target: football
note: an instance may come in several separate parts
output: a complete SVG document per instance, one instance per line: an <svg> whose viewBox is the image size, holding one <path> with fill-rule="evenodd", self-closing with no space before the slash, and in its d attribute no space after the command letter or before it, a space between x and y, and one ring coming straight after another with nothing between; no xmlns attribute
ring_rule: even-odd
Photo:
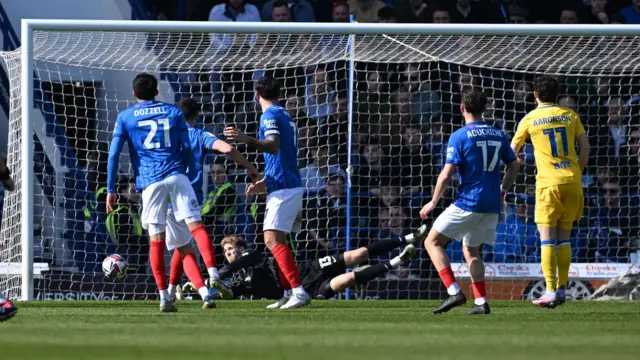
<svg viewBox="0 0 640 360"><path fill-rule="evenodd" d="M123 278L126 274L128 264L125 259L121 256L116 254L112 254L105 258L102 264L102 269L105 276L110 279L114 280Z"/></svg>

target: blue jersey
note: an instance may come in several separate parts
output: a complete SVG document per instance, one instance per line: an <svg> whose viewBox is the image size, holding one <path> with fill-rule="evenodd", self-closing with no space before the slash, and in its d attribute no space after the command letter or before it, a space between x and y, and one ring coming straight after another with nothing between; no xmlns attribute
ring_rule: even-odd
<svg viewBox="0 0 640 360"><path fill-rule="evenodd" d="M188 129L189 139L192 155L191 161L187 171L187 175L193 187L200 205L202 206L204 197L203 190L203 172L205 157L206 154L213 151L213 145L218 139L212 134L207 131L189 126Z"/></svg>
<svg viewBox="0 0 640 360"><path fill-rule="evenodd" d="M136 180L136 190L141 191L150 185L175 174L186 174L186 168L189 163L191 156L187 126L182 112L174 105L151 100L138 103L121 112L117 118L109 154L108 181L107 185L109 193L114 193L120 153L125 140L128 144L130 158Z"/></svg>
<svg viewBox="0 0 640 360"><path fill-rule="evenodd" d="M501 182L500 173L500 163L508 164L516 160L516 156L510 147L506 134L490 125L480 122L473 122L458 130L451 135L447 149L446 164L453 164L457 166L460 186L454 204L461 209L471 212L480 213L499 213L501 202L500 186Z"/></svg>
<svg viewBox="0 0 640 360"><path fill-rule="evenodd" d="M280 139L280 148L276 155L264 153L265 165L265 170L264 174L267 194L278 190L302 187L302 183L298 166L297 153L298 155L297 131L296 124L288 113L282 106L272 105L265 110L260 119L259 139L263 140L270 136L278 136Z"/></svg>

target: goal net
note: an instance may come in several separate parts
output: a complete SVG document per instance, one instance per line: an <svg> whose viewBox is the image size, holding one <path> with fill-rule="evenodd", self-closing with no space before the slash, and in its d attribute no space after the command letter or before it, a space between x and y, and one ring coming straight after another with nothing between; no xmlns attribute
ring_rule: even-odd
<svg viewBox="0 0 640 360"><path fill-rule="evenodd" d="M148 239L139 227L139 197L131 190L132 172L126 153L120 163L119 210L112 216L104 212L107 146L118 112L133 104L131 80L139 72L153 73L160 81L158 100L173 103L190 96L201 105L200 125L222 138L224 126L234 125L255 137L261 112L254 95L254 81L264 75L276 77L282 86L281 102L295 119L298 127L299 163L306 195L300 230L289 238L299 263L413 232L421 223L417 212L430 198L443 162L449 135L463 124L460 108L460 92L469 87L482 88L490 99L483 119L513 136L518 121L535 106L531 82L540 74L554 75L562 85L558 104L577 110L593 144L588 171L584 174L585 212L572 237L571 297L583 298L608 279L634 270L638 249L638 186L640 182L640 82L640 40L635 36L397 35L259 34L179 32L35 31L33 35L33 85L20 83L20 51L1 53L10 83L8 162L20 190L26 188L21 179L21 127L25 110L20 105L25 92L34 92L34 103L29 115L34 128L32 161L35 176L33 233L34 293L35 299L154 299L157 293L148 264ZM530 299L545 290L540 268L540 246L533 218L535 190L535 169L532 148L525 145L522 156L525 163L512 194L506 196L495 245L483 247L490 299ZM219 265L225 262L219 244L224 235L235 234L245 237L253 247L264 248L260 234L265 199L245 197L245 173L219 154L206 159L204 220L217 248ZM423 246L412 263L351 292L351 297L367 299L436 299L446 294ZM5 192L0 239L0 290L15 298L23 297L20 265L22 261L21 191ZM133 269L123 281L111 282L100 274L100 261L111 252L125 256ZM469 276L458 241L446 247L464 291L470 290ZM239 144L238 148L263 169L262 155ZM450 203L456 192L453 186L434 215ZM398 254L401 249L369 261L375 263Z"/></svg>

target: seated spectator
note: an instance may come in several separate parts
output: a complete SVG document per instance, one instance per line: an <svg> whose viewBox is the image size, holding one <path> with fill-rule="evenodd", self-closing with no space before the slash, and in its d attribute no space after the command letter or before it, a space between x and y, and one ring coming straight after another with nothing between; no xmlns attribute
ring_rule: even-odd
<svg viewBox="0 0 640 360"><path fill-rule="evenodd" d="M559 20L560 24L578 24L580 23L580 19L578 13L578 11L572 8L566 8L561 10L560 14L560 18Z"/></svg>
<svg viewBox="0 0 640 360"><path fill-rule="evenodd" d="M261 22L259 10L253 5L247 4L245 0L229 0L225 3L216 5L210 10L209 21L244 22ZM248 46L253 42L254 36L234 36L227 34L214 33L212 36L212 44L221 48L219 49L238 48Z"/></svg>
<svg viewBox="0 0 640 360"><path fill-rule="evenodd" d="M525 195L515 197L515 203L505 217L504 221L499 222L496 232L496 241L491 252L486 251L484 256L486 261L501 263L540 262L537 229L533 218L535 202L535 198Z"/></svg>
<svg viewBox="0 0 640 360"><path fill-rule="evenodd" d="M318 145L318 135L317 126L305 116L298 115L295 119L298 131L298 163L300 169L307 167L310 161L312 161L315 151Z"/></svg>
<svg viewBox="0 0 640 360"><path fill-rule="evenodd" d="M592 229L591 238L595 238L597 242L596 255L597 260L603 262L620 262L625 263L629 261L628 257L630 240L639 235L638 228L638 218L637 214L639 210L637 206L630 203L622 198L620 186L613 182L609 182L603 185L604 195L601 200L601 206L595 213L595 219L592 219Z"/></svg>
<svg viewBox="0 0 640 360"><path fill-rule="evenodd" d="M306 228L310 236L310 240L316 244L315 248L319 250L316 256L324 256L329 254L332 247L331 230L338 228L346 227L346 207L347 203L345 193L346 180L344 176L340 174L331 174L325 180L327 185L319 191L316 197L308 202L306 218L307 224ZM306 249L313 249L315 246L309 245Z"/></svg>
<svg viewBox="0 0 640 360"><path fill-rule="evenodd" d="M587 186L585 195L589 198L594 198L592 205L597 206L600 200L598 199L604 194L602 193L604 184L614 181L617 177L616 168L612 166L599 166L595 172L595 176L590 183L586 184Z"/></svg>
<svg viewBox="0 0 640 360"><path fill-rule="evenodd" d="M508 15L509 13L508 20L509 24L525 24L529 23L529 12L524 8L520 6L516 5L511 5L508 9Z"/></svg>
<svg viewBox="0 0 640 360"><path fill-rule="evenodd" d="M433 165L440 169L444 166L444 162L446 158L446 152L448 139L452 132L451 129L451 124L445 124L438 119L438 121L434 121L431 127L431 133L429 139L426 141L428 145L428 149L433 158Z"/></svg>
<svg viewBox="0 0 640 360"><path fill-rule="evenodd" d="M380 23L397 23L397 18L396 20L395 14L392 8L388 7L384 7L379 10L377 16L377 22Z"/></svg>
<svg viewBox="0 0 640 360"><path fill-rule="evenodd" d="M402 128L402 146L400 151L392 156L401 170L402 184L405 187L410 187L412 192L431 192L433 172L433 162L432 157L428 150L428 147L425 141L425 137L419 124L411 124Z"/></svg>
<svg viewBox="0 0 640 360"><path fill-rule="evenodd" d="M560 98L559 96L557 103L559 106L563 106L568 108L578 113L578 107L577 100L572 96L561 96Z"/></svg>
<svg viewBox="0 0 640 360"><path fill-rule="evenodd" d="M471 0L456 0L453 12L454 22L459 23L471 23L475 24L484 23L504 23L504 19L501 14L498 6L490 1L484 0L473 1Z"/></svg>
<svg viewBox="0 0 640 360"><path fill-rule="evenodd" d="M423 124L427 124L430 120L432 116L437 115L441 112L440 95L431 89L431 83L427 80L423 80L423 72L418 64L408 64L404 70L402 78L402 88L410 93L411 97L411 112L414 118L418 120Z"/></svg>
<svg viewBox="0 0 640 360"><path fill-rule="evenodd" d="M269 0L264 5L262 9L262 21L283 21L306 22L314 22L316 21L312 5L307 0ZM289 8L288 16L289 15L288 20L276 20L281 19L286 15L282 9L283 5ZM282 8L276 11L273 9L278 7Z"/></svg>
<svg viewBox="0 0 640 360"><path fill-rule="evenodd" d="M362 146L361 160L356 168L352 181L353 185L358 192L370 192L374 194L379 194L381 183L391 178L392 173L388 158L384 153L378 139L376 138L370 138L369 141Z"/></svg>
<svg viewBox="0 0 640 360"><path fill-rule="evenodd" d="M631 0L631 4L625 7L620 11L620 15L624 18L626 24L640 24L640 0Z"/></svg>
<svg viewBox="0 0 640 360"><path fill-rule="evenodd" d="M618 157L620 153L620 148L626 141L628 129L626 122L627 118L626 114L628 109L621 98L612 96L607 104L607 120L606 124L600 124L595 134L590 133L591 139L596 141L595 152L595 157L602 161L608 162L610 157ZM596 139L592 137L595 135Z"/></svg>
<svg viewBox="0 0 640 360"><path fill-rule="evenodd" d="M609 16L607 14L606 9L608 4L608 0L590 0L587 5L586 13L588 14L587 19L586 19L588 23L599 24L610 24Z"/></svg>
<svg viewBox="0 0 640 360"><path fill-rule="evenodd" d="M140 217L140 195L136 190L135 179L127 179L120 182L118 189L119 193L118 204L113 211L109 213L105 220L107 231L113 242L117 244L117 251L121 254L125 256L129 264L129 272L142 274L146 272L146 264L148 259L149 249L149 241L143 229Z"/></svg>
<svg viewBox="0 0 640 360"><path fill-rule="evenodd" d="M396 13L395 17L402 23L426 23L431 22L430 18L433 7L430 0L404 0L396 2L395 9Z"/></svg>
<svg viewBox="0 0 640 360"><path fill-rule="evenodd" d="M328 116L334 112L333 105L335 94L335 92L329 84L328 74L326 68L318 66L311 76L311 80L305 90L305 111L308 117L313 120L320 126L324 124Z"/></svg>
<svg viewBox="0 0 640 360"><path fill-rule="evenodd" d="M345 1L337 1L333 3L332 12L332 22L350 22L350 12L348 3Z"/></svg>
<svg viewBox="0 0 640 360"><path fill-rule="evenodd" d="M268 2L263 9L263 14L264 14L266 9L268 5L272 6L270 14L271 14L271 17L267 19L263 16L263 21L284 22L292 22L292 17L291 10L288 3L284 0L278 0L274 2Z"/></svg>
<svg viewBox="0 0 640 360"><path fill-rule="evenodd" d="M484 122L488 123L501 130L508 131L504 117L504 103L502 100L500 105L495 98L491 96L487 96L487 104L484 112L483 113L483 118Z"/></svg>
<svg viewBox="0 0 640 360"><path fill-rule="evenodd" d="M354 15L355 14L356 21L360 23L369 23L376 22L377 20L378 11L382 8L386 7L385 3L379 0L348 0L349 7Z"/></svg>
<svg viewBox="0 0 640 360"><path fill-rule="evenodd" d="M367 74L366 81L366 85L365 89L357 94L357 122L364 131L369 134L379 134L377 126L379 124L382 117L390 115L391 108L389 96L388 83L385 73L377 71L372 71Z"/></svg>
<svg viewBox="0 0 640 360"><path fill-rule="evenodd" d="M336 112L329 116L326 123L319 128L320 134L322 137L322 141L337 151L338 161L339 166L343 168L347 167L349 127L348 110L348 100L346 96L336 96L333 108Z"/></svg>
<svg viewBox="0 0 640 360"><path fill-rule="evenodd" d="M394 147L401 145L401 138L400 134L403 126L413 123L417 123L412 114L412 106L411 93L402 87L395 96L393 107L390 115L380 117L380 122L376 125L372 126L372 134L379 134L382 144Z"/></svg>
<svg viewBox="0 0 640 360"><path fill-rule="evenodd" d="M316 193L326 186L326 180L328 176L336 174L340 175L346 178L346 173L338 167L331 164L331 158L330 156L333 149L326 145L322 144L315 149L313 161L306 167L300 170L300 173L303 187L307 193Z"/></svg>
<svg viewBox="0 0 640 360"><path fill-rule="evenodd" d="M285 107L290 116L295 119L307 116L300 102L299 98L295 92L292 92L286 95Z"/></svg>
<svg viewBox="0 0 640 360"><path fill-rule="evenodd" d="M431 22L436 23L451 23L452 19L451 14L449 10L443 7L437 7L432 11L431 16Z"/></svg>
<svg viewBox="0 0 640 360"><path fill-rule="evenodd" d="M407 231L407 214L405 209L397 205L387 207L388 211L388 220L386 229L380 229L379 234L379 240L402 237ZM388 277L393 278L402 278L419 277L419 261L414 259L407 268L402 266L389 272ZM387 258L397 255L392 252Z"/></svg>
<svg viewBox="0 0 640 360"><path fill-rule="evenodd" d="M225 235L233 234L235 221L237 196L234 184L229 180L227 168L223 158L217 158L210 167L211 183L209 187L210 190L204 200L201 212L203 222L210 233L212 239L215 243L219 243Z"/></svg>
<svg viewBox="0 0 640 360"><path fill-rule="evenodd" d="M635 129L631 132L629 136L627 149L625 155L620 157L620 161L617 166L620 180L620 184L626 192L633 192L637 193L640 186L640 130Z"/></svg>

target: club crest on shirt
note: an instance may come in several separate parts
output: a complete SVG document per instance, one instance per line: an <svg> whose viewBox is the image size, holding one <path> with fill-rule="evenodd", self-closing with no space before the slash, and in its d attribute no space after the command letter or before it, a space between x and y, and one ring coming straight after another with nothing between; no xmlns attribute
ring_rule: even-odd
<svg viewBox="0 0 640 360"><path fill-rule="evenodd" d="M192 199L191 201L191 205L192 209L197 209L198 207L198 203L196 199Z"/></svg>

